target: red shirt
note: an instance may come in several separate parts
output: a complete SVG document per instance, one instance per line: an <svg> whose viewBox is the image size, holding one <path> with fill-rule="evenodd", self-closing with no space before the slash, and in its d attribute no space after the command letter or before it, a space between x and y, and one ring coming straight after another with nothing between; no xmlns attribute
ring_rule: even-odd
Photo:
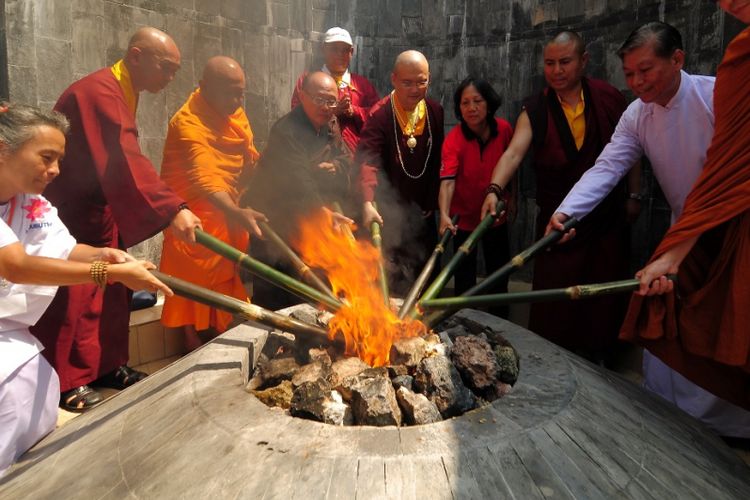
<svg viewBox="0 0 750 500"><path fill-rule="evenodd" d="M442 149L442 164L440 172L440 180L455 179L455 188L450 209L451 215L458 214L460 218L458 224L459 229L469 231L473 230L480 222L481 209L484 199L484 191L490 183L492 172L499 159L509 144L513 133L512 126L503 119L495 118L497 126L497 131L482 148L476 137L467 138L460 124L454 127L445 138Z"/></svg>

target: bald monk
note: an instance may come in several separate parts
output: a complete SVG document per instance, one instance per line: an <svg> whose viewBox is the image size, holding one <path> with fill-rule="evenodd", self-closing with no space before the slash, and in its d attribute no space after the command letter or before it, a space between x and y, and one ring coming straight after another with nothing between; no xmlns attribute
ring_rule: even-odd
<svg viewBox="0 0 750 500"><path fill-rule="evenodd" d="M239 208L238 186L240 178L252 168L259 156L253 142L253 134L245 112L242 108L245 86L245 75L239 64L229 57L217 56L209 59L205 66L199 86L170 121L165 145L161 170L161 179L189 204L194 213L199 216L206 232L243 251L248 247L248 233L262 235L256 220L266 217L250 208ZM233 263L200 246L187 244L168 231L165 235L160 268L165 272L238 299L247 300L247 294L239 277L238 270ZM199 333L211 329L211 333L222 333L232 320L231 314L179 297L169 297L165 300L161 321L165 326L184 328L186 349L193 350L202 344Z"/></svg>
<svg viewBox="0 0 750 500"><path fill-rule="evenodd" d="M71 123L59 176L43 193L58 208L59 216L79 243L125 249L137 244L167 228L176 236L186 241L194 241L194 228L200 227L200 221L187 207L184 200L163 183L150 161L140 151L135 120L139 94L144 90L156 94L171 82L180 65L180 53L172 38L158 29L147 27L138 30L129 41L124 57L112 66L97 71L77 81L64 91L55 106ZM127 366L130 291L120 284L111 284L103 290L92 284L60 288L52 304L32 331L45 347L43 353L60 375L61 407L73 411L84 411L102 401L101 395L87 384L92 383L122 389L142 379L146 375Z"/></svg>
<svg viewBox="0 0 750 500"><path fill-rule="evenodd" d="M582 38L575 32L562 31L546 43L543 52L543 70L547 87L525 99L510 144L496 165L483 203L483 215L493 211L500 193L507 187L528 151L533 151L533 165L536 176L537 237L541 237L551 214L579 178L592 166L614 132L617 123L626 106L626 101L620 92L608 83L585 76L589 56ZM575 239L541 254L534 259L533 289L561 288L581 283L593 283L626 279L628 270L629 231L626 221L626 212L636 216L640 208L640 169L634 168L629 175L628 185L631 196L626 196L626 182L622 181L577 227ZM537 303L532 305L529 327L532 331L594 362L611 362L618 350L617 338L627 303L622 296L610 296L572 303Z"/></svg>
<svg viewBox="0 0 750 500"><path fill-rule="evenodd" d="M339 95L335 80L328 74L319 71L308 74L303 81L300 96L301 104L279 119L271 129L267 144L241 204L259 209L267 215L271 224L288 243L295 244L300 221L314 211L337 202L346 207L350 191L351 150L346 146L334 115ZM269 309L278 309L300 302L296 297L260 279L253 279L253 302ZM250 248L253 256L290 274L296 272L275 249L262 240L255 240ZM334 224L352 223L347 217L334 217Z"/></svg>
<svg viewBox="0 0 750 500"><path fill-rule="evenodd" d="M391 75L392 92L372 107L370 119L365 123L357 150L355 162L360 168L359 185L363 198L363 221L366 228L375 219L383 224L383 242L391 288L396 293L404 293L410 287L436 243L437 229L434 213L438 206L440 159L443 140L443 110L439 103L426 97L430 76L428 60L421 52L409 50L397 55ZM377 211L373 202L378 200Z"/></svg>

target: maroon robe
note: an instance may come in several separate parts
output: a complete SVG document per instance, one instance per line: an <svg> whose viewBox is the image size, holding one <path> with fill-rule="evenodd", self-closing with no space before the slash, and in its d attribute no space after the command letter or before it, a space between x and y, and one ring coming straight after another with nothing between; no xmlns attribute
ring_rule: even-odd
<svg viewBox="0 0 750 500"><path fill-rule="evenodd" d="M439 176L441 152L444 135L443 122L443 110L440 104L430 99L426 99L428 120L421 135L416 137L417 143L412 153L406 143L408 138L404 135L399 126L395 124L390 95L382 99L372 108L370 117L363 128L354 163L360 166L359 183L364 201L378 201L378 210L384 218L383 245L390 264L389 274L392 288L397 294L408 290L437 242L437 229L433 213L438 207ZM418 179L411 178L406 172Z"/></svg>
<svg viewBox="0 0 750 500"><path fill-rule="evenodd" d="M576 149L574 138L556 94L550 88L525 100L524 105L532 126L534 159L537 187L537 203L540 209L537 220L537 236L541 237L552 214L584 172L591 167L609 140L626 105L626 101L617 89L602 81L583 78L586 130L581 150ZM533 285L534 290L625 279L628 269L629 232L625 219L625 187L623 182L576 226L576 238L565 244L556 246L535 258ZM595 359L605 358L615 344L627 302L623 296L611 296L576 302L537 303L531 306L529 329L558 344Z"/></svg>
<svg viewBox="0 0 750 500"><path fill-rule="evenodd" d="M135 118L128 108L122 91L110 68L104 68L87 76L71 85L60 97L54 108L70 120L71 128L67 137L65 157L61 165L59 176L43 193L58 210L61 219L78 242L96 246L126 249L158 233L171 222L183 202L160 179L152 164L141 152L138 144ZM31 332L46 346L43 353L59 374L61 392L86 384L128 362L129 292L122 284L109 284L103 292L93 284L60 287L54 301Z"/></svg>

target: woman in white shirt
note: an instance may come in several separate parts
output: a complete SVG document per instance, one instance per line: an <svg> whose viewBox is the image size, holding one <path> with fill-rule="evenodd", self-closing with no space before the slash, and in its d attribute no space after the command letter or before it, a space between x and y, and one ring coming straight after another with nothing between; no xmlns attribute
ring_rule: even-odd
<svg viewBox="0 0 750 500"><path fill-rule="evenodd" d="M171 290L149 273L155 267L151 262L137 261L121 250L110 248L98 248L76 243L58 217L56 211L41 194L45 188L59 173L58 163L64 153L68 121L59 113L42 111L28 106L0 103L0 475L29 448L55 427L59 394L59 383L55 371L40 354L43 347L28 330L40 317L54 297L58 285L82 284L93 281L104 289L108 281L120 282L131 288L157 290L172 295Z"/></svg>

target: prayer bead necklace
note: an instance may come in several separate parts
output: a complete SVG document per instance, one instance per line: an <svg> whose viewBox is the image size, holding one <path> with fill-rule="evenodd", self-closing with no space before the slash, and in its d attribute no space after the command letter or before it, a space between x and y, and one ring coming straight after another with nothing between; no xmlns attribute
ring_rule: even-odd
<svg viewBox="0 0 750 500"><path fill-rule="evenodd" d="M396 144L397 153L400 165L406 176L415 180L421 178L426 171L431 154L433 140L432 142L431 126L429 116L429 112L425 106L425 108L428 136L427 142L428 146L428 150L422 171L416 176L408 172L405 167L399 143L398 132L398 125L396 119L396 108L392 97L391 99L391 103L393 119L394 133L394 137ZM414 139L413 145L416 146L416 140L412 135L407 142L410 149L413 154L413 148L411 144L409 144L409 140Z"/></svg>

